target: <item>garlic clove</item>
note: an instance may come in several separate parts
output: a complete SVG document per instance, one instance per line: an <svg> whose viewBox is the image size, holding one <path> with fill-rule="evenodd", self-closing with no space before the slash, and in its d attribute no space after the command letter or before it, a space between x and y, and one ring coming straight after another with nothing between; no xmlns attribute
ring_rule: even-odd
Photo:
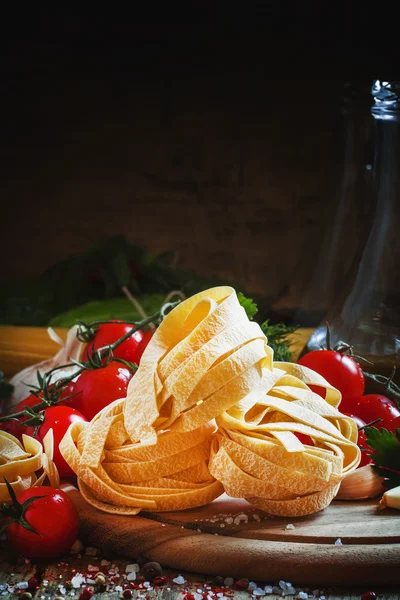
<svg viewBox="0 0 400 600"><path fill-rule="evenodd" d="M389 490L384 493L382 499L380 500L378 508L382 509L386 507L400 509L400 486Z"/></svg>
<svg viewBox="0 0 400 600"><path fill-rule="evenodd" d="M343 479L340 485L339 491L335 498L338 500L361 500L376 497L382 490L382 485L383 477L378 476L370 464L368 464L352 472Z"/></svg>
<svg viewBox="0 0 400 600"><path fill-rule="evenodd" d="M24 369L12 377L10 382L14 387L12 395L4 408L4 412L11 413L16 405L30 393L28 385L37 385L37 371L43 374L56 366L71 362L71 359L75 360L79 360L82 352L83 345L76 336L77 332L77 326L73 326L68 332L65 344L52 328L48 328L48 335L54 342L60 345L59 351L51 358L30 366ZM55 372L52 378L52 383L62 378L70 375L80 367L75 366L69 367Z"/></svg>

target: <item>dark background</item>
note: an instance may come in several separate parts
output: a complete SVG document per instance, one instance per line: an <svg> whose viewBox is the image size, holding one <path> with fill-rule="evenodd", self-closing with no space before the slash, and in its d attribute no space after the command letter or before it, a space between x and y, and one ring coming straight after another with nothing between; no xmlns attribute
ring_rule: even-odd
<svg viewBox="0 0 400 600"><path fill-rule="evenodd" d="M286 318L311 313L316 320L345 294L371 223L373 209L360 193L349 151L349 140L362 145L368 136L368 91L374 78L391 76L392 64L396 64L395 39L385 30L383 45L364 27L359 16L306 2L288 6L265 3L246 11L219 2L195 16L182 13L162 15L154 5L152 19L114 13L85 16L27 15L2 20L0 144L2 213L0 237L1 280L34 278L52 264L86 248L105 235L119 234L153 252L178 251L178 264L204 275L235 281L249 291L270 297L272 314ZM353 170L352 186L343 187L345 157Z"/></svg>

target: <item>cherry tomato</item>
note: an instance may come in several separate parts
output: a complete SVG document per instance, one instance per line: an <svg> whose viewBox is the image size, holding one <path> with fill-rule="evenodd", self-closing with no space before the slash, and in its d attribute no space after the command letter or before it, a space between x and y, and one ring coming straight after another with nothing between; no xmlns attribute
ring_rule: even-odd
<svg viewBox="0 0 400 600"><path fill-rule="evenodd" d="M24 517L27 522L37 533L31 532L17 521L11 523L6 527L5 532L8 541L24 556L31 558L53 558L66 552L70 549L78 534L79 521L77 511L71 499L62 490L41 486L29 488L17 496L17 501L22 504L34 496L40 497L32 502L25 508Z"/></svg>
<svg viewBox="0 0 400 600"><path fill-rule="evenodd" d="M23 424L29 417L22 417L17 420L13 420L7 421L1 424L1 429L8 432L16 437L22 442L22 434L27 433L30 435L27 431L27 427ZM43 395L40 393L38 397L33 394L29 394L26 398L20 401L13 411L14 413L21 412L26 407L31 407L37 405L42 401ZM74 382L70 382L63 390L59 398L68 398L56 405L58 406L64 405L73 407L74 400L75 398L71 397L74 393ZM48 387L51 389L54 385L54 384Z"/></svg>
<svg viewBox="0 0 400 600"><path fill-rule="evenodd" d="M371 458L368 456L367 451L369 447L366 441L366 436L363 430L358 428L366 426L366 424L363 419L353 414L347 413L343 413L352 418L356 423L358 430L358 437L357 444L361 450L361 459L359 464L357 468L364 466L373 462Z"/></svg>
<svg viewBox="0 0 400 600"><path fill-rule="evenodd" d="M358 402L354 409L354 414L361 417L367 424L377 419L381 420L374 425L379 429L384 428L394 432L395 425L393 425L393 421L400 416L400 412L393 401L383 395L375 394L369 394L358 398Z"/></svg>
<svg viewBox="0 0 400 600"><path fill-rule="evenodd" d="M332 350L316 350L304 355L298 362L299 364L307 367L315 371L321 375L334 387L340 391L342 395L348 398L361 396L364 392L364 376L361 368L355 360L351 357ZM311 389L323 397L325 397L325 390L317 386L310 386Z"/></svg>
<svg viewBox="0 0 400 600"><path fill-rule="evenodd" d="M142 355L147 345L151 338L151 331L139 329L113 351L113 355L128 362L139 364ZM133 326L129 324L125 324L116 320L109 323L103 324L99 326L92 344L88 344L85 350L86 361L92 352L92 348L96 350L111 344L131 330Z"/></svg>
<svg viewBox="0 0 400 600"><path fill-rule="evenodd" d="M86 370L79 376L75 383L76 403L82 413L90 420L102 409L115 400L126 397L127 387L133 374L128 368L117 362L111 361L109 364L101 368Z"/></svg>
<svg viewBox="0 0 400 600"><path fill-rule="evenodd" d="M7 421L2 423L1 428L2 429L13 435L21 441L22 441L22 434L27 432L27 427L22 423L28 419L27 417L22 417L17 420L13 420ZM24 399L20 401L13 411L15 413L22 411L26 407L30 407L40 403L41 399L31 394Z"/></svg>
<svg viewBox="0 0 400 600"><path fill-rule="evenodd" d="M59 450L59 445L70 424L76 422L85 422L88 420L80 412L68 406L57 406L48 407L44 411L44 421L38 429L35 436L33 426L27 427L25 433L37 438L41 443L44 437L50 428L53 428L54 446L53 460L56 465L60 475L63 477L71 477L75 474L64 459Z"/></svg>

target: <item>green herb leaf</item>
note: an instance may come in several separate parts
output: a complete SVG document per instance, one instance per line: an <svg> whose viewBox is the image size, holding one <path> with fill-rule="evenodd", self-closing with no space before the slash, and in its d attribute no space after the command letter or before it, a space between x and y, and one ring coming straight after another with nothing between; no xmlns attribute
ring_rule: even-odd
<svg viewBox="0 0 400 600"><path fill-rule="evenodd" d="M396 487L400 485L400 429L396 429L396 434L383 428L379 430L375 427L371 426L364 429L367 444L373 450L369 453L374 463L374 469L378 474L386 479L385 483L386 487L391 488Z"/></svg>
<svg viewBox="0 0 400 600"><path fill-rule="evenodd" d="M271 324L270 323L268 318L264 323L261 324L261 328L268 340L268 344L274 351L274 361L290 362L293 361L293 355L290 349L291 341L287 337L298 329L298 326L288 326L283 323Z"/></svg>
<svg viewBox="0 0 400 600"><path fill-rule="evenodd" d="M257 305L255 304L253 300L246 297L244 295L242 292L238 292L237 295L239 303L245 310L248 318L252 320L255 315L258 311Z"/></svg>

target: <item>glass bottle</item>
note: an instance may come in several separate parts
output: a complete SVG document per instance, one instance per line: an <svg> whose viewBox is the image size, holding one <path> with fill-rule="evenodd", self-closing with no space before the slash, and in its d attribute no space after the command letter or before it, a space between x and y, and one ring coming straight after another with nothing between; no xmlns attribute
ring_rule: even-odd
<svg viewBox="0 0 400 600"><path fill-rule="evenodd" d="M371 111L375 127L375 144L373 165L366 165L371 170L370 187L367 193L372 198L375 208L373 223L354 277L350 291L334 317L327 315L330 324L332 346L341 340L353 346L355 354L362 356L370 362L365 369L370 372L390 376L394 366L397 368L395 380L399 383L400 375L400 82L387 82L375 80L372 87L372 94L374 101ZM314 332L307 344L306 350L310 351L325 346L326 326L325 321Z"/></svg>

